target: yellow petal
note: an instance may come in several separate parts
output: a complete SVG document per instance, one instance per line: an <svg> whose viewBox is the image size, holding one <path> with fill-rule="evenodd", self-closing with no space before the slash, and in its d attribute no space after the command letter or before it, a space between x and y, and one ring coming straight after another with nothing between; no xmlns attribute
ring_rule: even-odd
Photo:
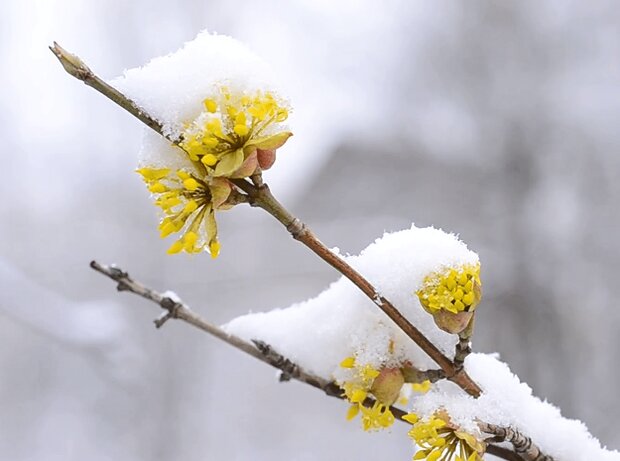
<svg viewBox="0 0 620 461"><path fill-rule="evenodd" d="M349 421L356 417L359 412L359 405L351 405L348 411L346 416L346 420Z"/></svg>
<svg viewBox="0 0 620 461"><path fill-rule="evenodd" d="M184 245L183 244L181 240L178 240L171 245L167 251L168 254L176 254L183 250Z"/></svg>
<svg viewBox="0 0 620 461"><path fill-rule="evenodd" d="M243 149L238 149L233 152L231 152L222 156L215 169L214 175L217 177L227 176L231 174L241 166L244 160L244 156Z"/></svg>
<svg viewBox="0 0 620 461"><path fill-rule="evenodd" d="M194 191L199 188L199 184L194 178L190 178L183 180L183 184L186 189L190 191Z"/></svg>
<svg viewBox="0 0 620 461"><path fill-rule="evenodd" d="M217 109L217 104L215 100L211 99L205 99L204 101L204 105L206 110L211 113L215 113Z"/></svg>
<svg viewBox="0 0 620 461"><path fill-rule="evenodd" d="M248 134L249 130L249 129L246 125L238 124L236 125L235 125L233 129L236 134L240 136L245 136Z"/></svg>
<svg viewBox="0 0 620 461"><path fill-rule="evenodd" d="M220 252L221 244L217 241L215 241L210 243L209 248L211 256L213 259L217 258Z"/></svg>
<svg viewBox="0 0 620 461"><path fill-rule="evenodd" d="M280 147L285 144L288 139L293 135L291 132L283 132L267 137L259 138L249 141L245 146L251 146L262 149L266 150L271 149L271 150L276 149Z"/></svg>
<svg viewBox="0 0 620 461"><path fill-rule="evenodd" d="M211 154L207 154L202 157L201 161L204 165L208 166L212 166L216 164L218 160L218 159L215 155Z"/></svg>

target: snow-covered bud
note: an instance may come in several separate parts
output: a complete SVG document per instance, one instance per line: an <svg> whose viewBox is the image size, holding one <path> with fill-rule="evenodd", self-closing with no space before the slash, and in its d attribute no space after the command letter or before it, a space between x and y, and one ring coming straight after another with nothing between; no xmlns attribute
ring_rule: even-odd
<svg viewBox="0 0 620 461"><path fill-rule="evenodd" d="M423 308L432 315L438 327L449 333L456 334L462 332L470 322L476 307L479 303L482 295L480 277L480 264L463 266L448 268L439 272L435 272L425 277L422 288L416 292Z"/></svg>
<svg viewBox="0 0 620 461"><path fill-rule="evenodd" d="M129 70L111 83L143 110L160 123L162 133L170 142L149 131L145 135L141 155L139 171L163 213L160 229L162 237L178 232L182 236L169 248L168 253L196 253L206 249L214 258L220 251L214 212L231 208L238 198L232 180L249 177L259 169L267 169L273 165L276 151L293 135L286 125L290 109L287 99L282 96L274 83L274 74L265 63L241 43L229 37L203 32L174 54L154 59L144 67Z"/></svg>

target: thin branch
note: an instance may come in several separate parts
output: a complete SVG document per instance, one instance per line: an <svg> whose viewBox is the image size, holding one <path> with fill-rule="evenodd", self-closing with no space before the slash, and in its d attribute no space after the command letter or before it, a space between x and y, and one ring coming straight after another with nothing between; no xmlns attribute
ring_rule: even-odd
<svg viewBox="0 0 620 461"><path fill-rule="evenodd" d="M475 398L481 394L481 389L467 374L463 369L457 369L451 360L447 357L411 323L406 319L390 301L380 294L372 284L341 258L329 250L313 233L310 229L281 205L271 193L267 185L262 183L262 178L254 177L255 185L243 179L231 181L249 196L250 204L264 209L284 225L294 238L304 244L322 259L348 278L380 308L392 321L439 365L446 374L447 378L454 382ZM125 109L155 131L178 146L180 141L165 135L161 123L143 111L130 99L95 75L92 71L79 57L68 52L55 42L50 48L68 73L101 93Z"/></svg>
<svg viewBox="0 0 620 461"><path fill-rule="evenodd" d="M50 49L58 59L67 73L80 80L100 93L105 96L137 118L155 131L175 143L178 142L163 134L163 128L161 123L143 111L132 101L116 89L107 83L91 71L91 70L79 57L68 52L59 45L58 43L54 42Z"/></svg>
<svg viewBox="0 0 620 461"><path fill-rule="evenodd" d="M507 428L487 423L481 422L477 424L483 432L494 435L495 436L494 441L504 441L509 442L515 447L515 452L521 456L524 461L554 461L554 458L548 455L543 454L539 447L532 441L532 439L524 435L517 430L509 427Z"/></svg>
<svg viewBox="0 0 620 461"><path fill-rule="evenodd" d="M261 361L268 364L281 371L280 382L293 379L309 385L324 392L328 396L344 399L343 393L339 386L334 382L309 373L262 341L254 339L252 344L226 332L219 327L207 321L192 310L174 295L161 293L135 280L125 271L115 266L103 265L95 261L91 261L90 267L116 282L118 291L126 291L151 301L163 308L164 315L159 317L154 321L157 328L161 328L169 319L176 319L181 320L219 339ZM488 453L510 461L524 461L513 452L504 448L490 444L487 449ZM403 419L407 412L399 408L391 406L390 410L397 420L409 423ZM434 380L441 379L443 372L439 370L430 370L423 378ZM365 406L372 407L375 402L373 398L367 398L364 402ZM550 461L544 459L534 461Z"/></svg>
<svg viewBox="0 0 620 461"><path fill-rule="evenodd" d="M95 270L117 282L117 290L130 292L158 304L164 311L164 315L157 318L154 322L157 328L162 327L168 319L174 319L181 320L219 339L259 360L279 369L290 377L319 389L331 396L338 396L341 392L335 383L307 372L296 366L274 351L265 352L264 343L257 342L253 344L233 335L229 334L219 327L209 322L193 311L181 301L172 296L160 293L131 278L128 273L116 267L100 264L93 260L89 265Z"/></svg>

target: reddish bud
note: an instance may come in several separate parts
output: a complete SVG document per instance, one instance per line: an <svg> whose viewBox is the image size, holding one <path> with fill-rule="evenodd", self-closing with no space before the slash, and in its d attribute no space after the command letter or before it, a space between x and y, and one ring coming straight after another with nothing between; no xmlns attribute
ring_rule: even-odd
<svg viewBox="0 0 620 461"><path fill-rule="evenodd" d="M274 163L276 159L276 153L275 149L269 149L265 150L261 149L257 149L258 163L262 170L266 170L270 168Z"/></svg>

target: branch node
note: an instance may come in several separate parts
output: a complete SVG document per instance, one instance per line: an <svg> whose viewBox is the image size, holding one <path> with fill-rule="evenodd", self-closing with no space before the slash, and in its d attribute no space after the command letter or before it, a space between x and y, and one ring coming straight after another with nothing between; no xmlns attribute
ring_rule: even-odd
<svg viewBox="0 0 620 461"><path fill-rule="evenodd" d="M281 370L281 373L279 377L279 382L286 382L300 375L300 368L293 362L274 350L270 345L260 340L253 339L251 340L259 351L268 361L273 366Z"/></svg>
<svg viewBox="0 0 620 461"><path fill-rule="evenodd" d="M121 280L120 280L117 285L117 291L121 292L122 291L130 291L130 287L127 284L127 283Z"/></svg>
<svg viewBox="0 0 620 461"><path fill-rule="evenodd" d="M302 221L297 218L295 218L286 228L289 233L291 234L294 239L299 240L306 230L306 226Z"/></svg>

